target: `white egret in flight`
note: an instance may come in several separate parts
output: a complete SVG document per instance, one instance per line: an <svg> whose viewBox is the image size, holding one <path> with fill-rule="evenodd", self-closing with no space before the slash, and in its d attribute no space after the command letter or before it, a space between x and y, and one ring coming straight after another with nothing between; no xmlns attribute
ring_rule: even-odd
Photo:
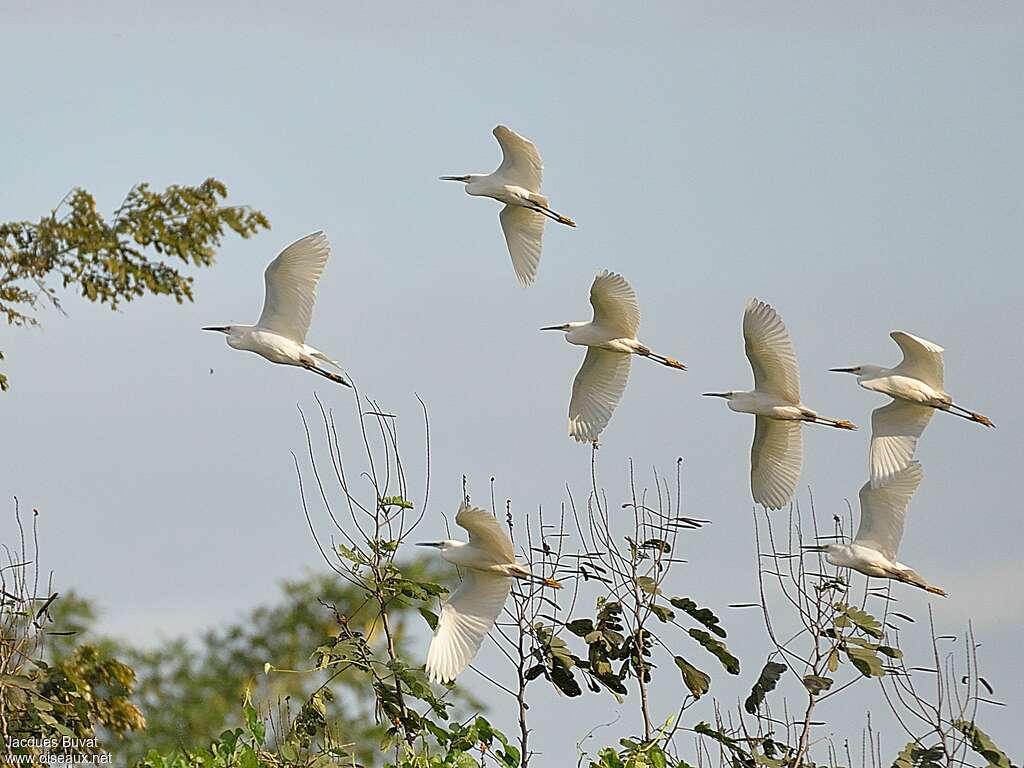
<svg viewBox="0 0 1024 768"><path fill-rule="evenodd" d="M447 683L454 680L470 663L501 612L511 589L511 579L516 578L540 582L551 588L561 588L561 584L553 579L536 576L525 566L516 562L513 544L508 534L491 513L483 509L471 507L464 500L454 521L469 533L469 542L449 540L418 544L439 549L442 558L462 568L462 584L443 606L427 653L426 672L431 681Z"/></svg>
<svg viewBox="0 0 1024 768"><path fill-rule="evenodd" d="M904 529L907 508L923 477L923 471L919 462L914 461L895 474L881 487L873 487L869 481L862 486L859 493L861 513L860 523L854 541L848 544L833 543L808 547L809 550L826 552L826 559L834 565L852 569L871 577L892 579L913 585L934 594L945 596L945 591L929 584L916 572L896 560L898 550Z"/></svg>
<svg viewBox="0 0 1024 768"><path fill-rule="evenodd" d="M802 422L809 422L848 430L857 429L850 421L822 417L801 402L798 364L790 336L779 314L770 305L753 298L746 305L743 320L743 331L746 355L753 371L754 389L750 391L732 391L704 394L708 396L725 398L731 410L755 415L755 429L751 452L751 490L754 501L771 509L780 509L792 499L799 480L803 459Z"/></svg>
<svg viewBox="0 0 1024 768"><path fill-rule="evenodd" d="M595 316L588 322L571 322L540 329L563 331L568 342L588 348L582 365L574 380L569 408L569 435L581 442L594 442L609 421L625 389L630 369L632 354L648 357L670 368L685 370L685 366L675 359L657 354L636 339L640 319L640 312L635 291L621 275L604 270L595 277L589 294Z"/></svg>
<svg viewBox="0 0 1024 768"><path fill-rule="evenodd" d="M983 415L969 411L955 404L952 397L943 390L944 381L943 347L903 331L893 331L890 335L903 352L903 360L894 368L869 365L829 369L833 371L855 374L861 387L888 395L893 401L874 410L872 414L872 433L869 454L870 482L876 487L908 465L914 455L918 440L937 409L994 428L992 421Z"/></svg>
<svg viewBox="0 0 1024 768"><path fill-rule="evenodd" d="M330 254L330 245L323 232L319 231L294 242L286 248L270 263L265 272L265 300L261 315L255 326L243 325L208 326L202 329L224 333L228 345L235 349L253 352L275 363L302 367L339 384L351 386L341 375L324 369L318 364L323 362L339 368L339 364L305 342L316 298L317 285Z"/></svg>
<svg viewBox="0 0 1024 768"><path fill-rule="evenodd" d="M533 143L505 126L499 125L492 130L502 150L503 160L499 168L489 175L442 176L440 180L457 181L465 184L465 190L469 195L490 197L505 204L499 216L502 228L518 281L524 287L530 285L536 277L541 256L541 242L546 218L571 227L577 226L573 220L550 209L548 199L540 193L543 173L543 166L538 150Z"/></svg>

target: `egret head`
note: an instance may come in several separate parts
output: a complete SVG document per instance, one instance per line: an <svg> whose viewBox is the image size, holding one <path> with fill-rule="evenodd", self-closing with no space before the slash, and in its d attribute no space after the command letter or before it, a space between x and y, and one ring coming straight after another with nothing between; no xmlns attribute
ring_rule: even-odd
<svg viewBox="0 0 1024 768"><path fill-rule="evenodd" d="M567 332L572 329L573 325L572 323L565 323L563 324L548 326L540 328L540 330L545 331L556 331Z"/></svg>
<svg viewBox="0 0 1024 768"><path fill-rule="evenodd" d="M848 544L834 542L814 545L805 545L800 548L805 552L809 552L824 553L828 562L834 565L843 566L847 566L850 560Z"/></svg>
<svg viewBox="0 0 1024 768"><path fill-rule="evenodd" d="M211 331L223 333L227 335L231 334L233 326L229 325L223 326L213 326L203 327L202 330L207 331Z"/></svg>
<svg viewBox="0 0 1024 768"><path fill-rule="evenodd" d="M702 393L702 396L717 397L725 399L730 400L739 393L736 391L728 391L724 392L716 393L714 392Z"/></svg>

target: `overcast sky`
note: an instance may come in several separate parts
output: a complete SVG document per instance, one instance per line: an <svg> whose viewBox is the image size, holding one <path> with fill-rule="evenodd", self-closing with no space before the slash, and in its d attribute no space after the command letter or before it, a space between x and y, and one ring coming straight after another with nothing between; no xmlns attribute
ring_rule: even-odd
<svg viewBox="0 0 1024 768"><path fill-rule="evenodd" d="M110 212L133 183L197 183L211 174L229 184L231 199L266 211L274 229L250 241L228 238L214 268L198 273L194 305L145 298L117 313L70 298L67 317L42 309L43 329L5 329L0 339L13 389L0 397L0 490L39 510L44 562L61 590L74 587L102 608L101 630L142 641L196 632L276 597L276 583L320 567L300 510L290 451L304 447L296 404L311 410L313 393L350 415L349 395L326 381L231 350L200 325L256 321L265 264L288 242L322 227L333 243L309 337L401 420L414 488L422 482L418 393L429 407L432 431L432 502L423 538L442 532L440 507L455 511L464 473L475 498L486 499L490 476L519 512L561 504L568 483L579 496L588 488L590 451L566 437L566 401L583 353L539 326L589 318L588 285L602 267L621 271L639 292L645 343L688 364L683 374L638 359L622 402L604 434L599 467L613 500L624 492L628 457L645 472L685 459L686 511L716 522L687 538L671 590L718 609L745 670L734 680L703 658L726 708L748 691L770 647L757 616L724 607L756 598L748 474L752 420L699 393L750 386L739 321L750 295L776 305L792 333L802 370L804 401L823 413L870 425L870 409L885 402L827 368L900 359L888 331L901 328L946 346L947 389L999 425L992 431L939 413L919 445L926 478L913 502L901 559L950 592L947 600L932 600L940 633L959 633L974 619L984 673L1008 707L982 716L998 745L1022 753L1024 573L1019 559L1023 349L1020 340L1024 155L1024 11L1016 3L860 3L730 3L562 4L353 4L0 2L4 86L0 220L37 219L75 185L86 186ZM515 281L492 201L472 199L437 175L492 171L501 157L489 130L500 121L535 141L545 159L545 193L579 228L548 227L538 283L525 291ZM807 428L804 478L824 519L843 510L865 480L868 428L855 433ZM591 725L610 719L608 698L586 696L581 717L564 718L568 703L545 693L535 702L536 745L552 759L569 760ZM863 711L874 708L887 760L906 743L871 683L821 713L856 741ZM908 644L923 641L928 595L897 587L900 609L919 618ZM636 725L632 713L595 737L612 744ZM659 721L679 702L668 692L654 697ZM12 502L0 517L0 541L13 537ZM499 726L512 731L513 720L499 699L492 708ZM469 672L461 681L492 698L482 680ZM497 655L485 649L481 667L501 671ZM691 717L710 717L710 702Z"/></svg>

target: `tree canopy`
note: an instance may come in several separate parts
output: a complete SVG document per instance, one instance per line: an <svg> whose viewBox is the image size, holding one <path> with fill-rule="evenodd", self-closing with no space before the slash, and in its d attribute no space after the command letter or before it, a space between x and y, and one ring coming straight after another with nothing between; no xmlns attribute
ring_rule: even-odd
<svg viewBox="0 0 1024 768"><path fill-rule="evenodd" d="M203 267L213 265L216 251L228 229L246 239L271 226L265 214L248 206L224 205L228 193L225 183L210 177L197 186L173 185L156 192L146 182L135 185L109 217L103 217L92 194L81 188L71 189L53 210L35 222L23 221L0 223L0 314L11 325L37 325L37 307L42 300L61 310L61 293L72 289L89 301L116 307L147 294L169 296L179 303L193 299L193 277L182 272L184 266ZM0 391L8 388L8 378L0 372Z"/></svg>

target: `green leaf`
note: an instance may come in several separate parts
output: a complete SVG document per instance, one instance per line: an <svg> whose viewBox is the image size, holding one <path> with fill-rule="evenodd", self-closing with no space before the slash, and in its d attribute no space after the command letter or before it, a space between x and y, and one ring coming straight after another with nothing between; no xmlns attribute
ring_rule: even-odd
<svg viewBox="0 0 1024 768"><path fill-rule="evenodd" d="M699 622L716 635L721 638L725 638L727 635L726 631L720 626L719 620L712 611L706 608L699 608L695 602L687 597L672 597L669 602L675 607L683 611Z"/></svg>
<svg viewBox="0 0 1024 768"><path fill-rule="evenodd" d="M661 539L652 538L641 542L640 549L652 549L662 554L667 554L671 552L671 547L668 542Z"/></svg>
<svg viewBox="0 0 1024 768"><path fill-rule="evenodd" d="M866 677L879 677L885 675L882 663L874 649L846 645L844 649L849 659L860 672Z"/></svg>
<svg viewBox="0 0 1024 768"><path fill-rule="evenodd" d="M708 651L717 657L728 673L735 675L739 674L740 670L740 663L738 659L730 653L724 643L712 637L706 632L692 628L687 632L704 647Z"/></svg>
<svg viewBox="0 0 1024 768"><path fill-rule="evenodd" d="M419 607L418 611L425 620L432 631L436 630L438 622L438 615L432 611L424 607Z"/></svg>
<svg viewBox="0 0 1024 768"><path fill-rule="evenodd" d="M995 768L1012 768L1011 762L1007 755L994 744L989 736L972 722L964 720L956 720L952 725L970 740L971 748L979 755L987 761L988 766Z"/></svg>
<svg viewBox="0 0 1024 768"><path fill-rule="evenodd" d="M685 684L692 694L697 698L699 698L710 690L711 677L688 662L682 656L674 656L675 663L680 670Z"/></svg>
<svg viewBox="0 0 1024 768"><path fill-rule="evenodd" d="M868 635L880 639L883 635L881 624L875 617L859 609L838 602L834 607L851 622ZM836 626L840 626L837 620Z"/></svg>
<svg viewBox="0 0 1024 768"><path fill-rule="evenodd" d="M675 617L674 611L664 606L656 604L652 604L650 607L652 612L661 622L666 623L671 622Z"/></svg>
<svg viewBox="0 0 1024 768"><path fill-rule="evenodd" d="M255 708L247 702L243 707L243 713L249 731L256 743L260 746L264 745L265 733L265 725Z"/></svg>
<svg viewBox="0 0 1024 768"><path fill-rule="evenodd" d="M781 676L787 669L785 664L769 660L762 669L758 679L753 686L750 694L744 702L744 709L750 714L756 714L766 695L775 688Z"/></svg>
<svg viewBox="0 0 1024 768"><path fill-rule="evenodd" d="M661 592L660 588L655 580L648 576L640 576L636 578L636 585L645 593L653 595L660 594Z"/></svg>
<svg viewBox="0 0 1024 768"><path fill-rule="evenodd" d="M552 682L558 690L569 697L577 697L582 694L582 690L570 670L565 667L555 664L550 671L550 677Z"/></svg>
<svg viewBox="0 0 1024 768"><path fill-rule="evenodd" d="M20 675L2 674L0 677L0 687L5 686L10 686L20 688L26 690L34 690L37 684L30 678Z"/></svg>
<svg viewBox="0 0 1024 768"><path fill-rule="evenodd" d="M810 694L816 695L831 688L834 681L831 678L813 675L805 675L802 679L804 685Z"/></svg>
<svg viewBox="0 0 1024 768"><path fill-rule="evenodd" d="M588 618L583 618L570 621L565 624L566 629L575 635L580 637L584 637L595 631L593 621Z"/></svg>

